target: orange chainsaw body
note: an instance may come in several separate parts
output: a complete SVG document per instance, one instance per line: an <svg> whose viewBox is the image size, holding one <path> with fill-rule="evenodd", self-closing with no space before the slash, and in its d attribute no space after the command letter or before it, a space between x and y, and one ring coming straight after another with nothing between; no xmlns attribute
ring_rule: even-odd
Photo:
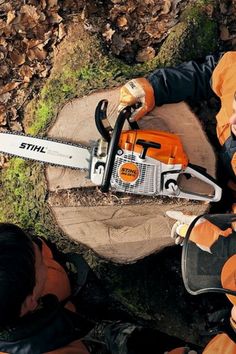
<svg viewBox="0 0 236 354"><path fill-rule="evenodd" d="M163 163L168 164L181 164L182 168L186 168L188 164L188 159L186 153L184 152L182 144L180 138L174 134L156 130L130 130L126 131L122 131L119 142L119 147L122 149L136 152L137 153L141 153L143 148L136 142L139 140L143 140L149 142L160 143L160 149L150 147L147 151L146 156L157 160Z"/></svg>

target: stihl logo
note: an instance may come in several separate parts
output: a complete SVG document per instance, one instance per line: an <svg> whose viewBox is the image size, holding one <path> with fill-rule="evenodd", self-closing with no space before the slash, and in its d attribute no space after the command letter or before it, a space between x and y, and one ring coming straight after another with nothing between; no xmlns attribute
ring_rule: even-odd
<svg viewBox="0 0 236 354"><path fill-rule="evenodd" d="M135 83L134 83L132 80L129 84L132 89L135 89L136 87Z"/></svg>
<svg viewBox="0 0 236 354"><path fill-rule="evenodd" d="M43 146L34 145L34 144L25 143L21 143L21 146L20 144L19 148L29 150L38 152L42 153L46 153L46 151L45 151Z"/></svg>

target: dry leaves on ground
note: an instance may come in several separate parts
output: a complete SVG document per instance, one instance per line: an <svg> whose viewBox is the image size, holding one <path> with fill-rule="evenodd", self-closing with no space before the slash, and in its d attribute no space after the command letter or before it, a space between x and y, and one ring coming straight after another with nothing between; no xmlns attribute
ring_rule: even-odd
<svg viewBox="0 0 236 354"><path fill-rule="evenodd" d="M73 11L79 11L84 3L74 0L59 1L57 0L32 0L26 2L22 0L11 0L7 1L1 0L0 3L0 128L21 131L23 129L20 123L20 112L33 89L33 84L41 81L48 76L51 68L53 55L53 50L66 34L66 25L62 16ZM14 121L18 119L17 123Z"/></svg>

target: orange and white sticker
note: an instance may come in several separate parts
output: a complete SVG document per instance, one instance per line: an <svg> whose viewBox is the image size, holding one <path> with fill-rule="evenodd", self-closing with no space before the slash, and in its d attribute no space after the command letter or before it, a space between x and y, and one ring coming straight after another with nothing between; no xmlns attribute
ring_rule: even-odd
<svg viewBox="0 0 236 354"><path fill-rule="evenodd" d="M126 183L132 183L134 182L138 179L139 175L139 169L137 165L133 163L129 162L125 163L123 163L119 168L119 169L118 173L121 180Z"/></svg>

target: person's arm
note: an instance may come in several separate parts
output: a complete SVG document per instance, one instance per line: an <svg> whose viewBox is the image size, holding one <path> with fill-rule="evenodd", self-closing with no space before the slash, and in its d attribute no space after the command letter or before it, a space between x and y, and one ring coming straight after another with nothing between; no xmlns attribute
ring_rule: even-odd
<svg viewBox="0 0 236 354"><path fill-rule="evenodd" d="M128 105L140 104L139 108L132 114L132 120L138 120L153 109L155 105L158 106L168 103L175 103L186 100L198 101L208 99L215 95L211 87L211 79L212 73L218 62L221 55L208 55L203 62L193 61L186 62L178 66L162 68L156 70L146 78L137 78L129 81L121 87L118 111L120 111Z"/></svg>
<svg viewBox="0 0 236 354"><path fill-rule="evenodd" d="M168 67L155 70L148 78L149 82L151 83L154 90L155 100L155 104L158 106L168 103L175 103L186 100L199 101L208 99L215 95L211 87L211 79L212 73L217 64L219 59L219 55L217 56L210 55L205 58L204 62L190 61L175 67Z"/></svg>

